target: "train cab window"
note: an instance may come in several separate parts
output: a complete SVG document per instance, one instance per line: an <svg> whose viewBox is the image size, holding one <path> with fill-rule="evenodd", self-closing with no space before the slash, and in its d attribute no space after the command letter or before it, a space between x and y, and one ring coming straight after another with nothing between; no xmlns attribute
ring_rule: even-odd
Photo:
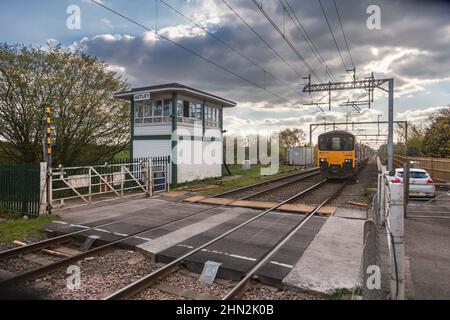
<svg viewBox="0 0 450 320"><path fill-rule="evenodd" d="M326 136L321 136L319 139L319 149L323 151L352 151L354 148L354 140L353 136L343 135L336 136L332 136L324 135Z"/></svg>
<svg viewBox="0 0 450 320"><path fill-rule="evenodd" d="M332 137L331 140L331 150L334 151L340 151L341 147L341 138L339 137Z"/></svg>
<svg viewBox="0 0 450 320"><path fill-rule="evenodd" d="M342 140L342 151L352 151L353 149L354 141L353 137L349 136L344 136Z"/></svg>

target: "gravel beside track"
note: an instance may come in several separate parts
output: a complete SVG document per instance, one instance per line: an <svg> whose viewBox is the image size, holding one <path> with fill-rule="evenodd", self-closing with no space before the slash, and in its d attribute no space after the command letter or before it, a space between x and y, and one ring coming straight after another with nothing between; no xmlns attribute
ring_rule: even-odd
<svg viewBox="0 0 450 320"><path fill-rule="evenodd" d="M319 175L310 177L292 184L271 191L252 198L250 200L261 201L281 202L310 187L324 179L324 178ZM338 187L330 183L326 182L325 184L310 192L300 197L291 203L297 203L318 204L330 194L331 190L334 190Z"/></svg>
<svg viewBox="0 0 450 320"><path fill-rule="evenodd" d="M150 258L146 257L140 252L122 249L116 249L94 256L85 258L77 263L76 266L80 267L80 288L70 288L66 285L71 275L65 267L39 278L29 280L17 286L16 290L25 290L26 294L31 294L34 298L39 299L66 300L66 299L77 300L100 299L105 296L136 280L159 267L158 265L152 262Z"/></svg>
<svg viewBox="0 0 450 320"><path fill-rule="evenodd" d="M359 208L352 205L347 202L349 201L359 202L366 203L368 200L368 196L377 191L369 191L369 188L376 189L377 185L377 168L376 163L372 158L360 171L356 176L349 181L349 183L343 190L338 197L331 202L330 205L344 208L348 208L352 209ZM365 209L360 207L359 209Z"/></svg>
<svg viewBox="0 0 450 320"><path fill-rule="evenodd" d="M164 279L163 282L181 289L188 289L200 295L208 295L212 298L216 299L220 299L226 295L233 287L237 283L231 281L218 279L211 285L204 284L198 281L199 275L182 272L176 272ZM314 300L323 299L325 297L308 293L286 290L282 290L257 283L251 283L249 288L242 299L245 300ZM148 288L131 299L144 300L175 300L177 299L184 300L187 298L176 295L173 295L155 288Z"/></svg>
<svg viewBox="0 0 450 320"><path fill-rule="evenodd" d="M245 300L323 300L325 296L317 295L312 293L308 293L288 290L282 290L272 287L256 283L252 283L242 299Z"/></svg>

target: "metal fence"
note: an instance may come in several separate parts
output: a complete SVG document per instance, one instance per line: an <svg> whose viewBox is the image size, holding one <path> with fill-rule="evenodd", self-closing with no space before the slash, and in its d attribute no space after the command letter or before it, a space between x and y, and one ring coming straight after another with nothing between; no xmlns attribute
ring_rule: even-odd
<svg viewBox="0 0 450 320"><path fill-rule="evenodd" d="M363 240L363 251L361 259L360 268L359 282L353 291L353 297L360 297L364 300L376 300L383 299L383 294L381 286L381 249L380 236L378 226L378 203L377 196L375 196L372 201L372 205L368 210L367 215L367 219L364 225ZM375 280L374 276L375 271L380 274L380 278ZM374 281L379 281L379 283L374 283Z"/></svg>
<svg viewBox="0 0 450 320"><path fill-rule="evenodd" d="M149 196L156 192L168 191L170 178L170 156L164 157L140 158L131 160L126 159L100 164L81 166L66 167L60 166L52 169L51 175L52 179L51 186L51 202L52 208L56 209L64 207L98 203L104 201L108 201L115 198L122 198L142 194Z"/></svg>
<svg viewBox="0 0 450 320"><path fill-rule="evenodd" d="M100 164L65 167L61 166L47 170L47 163L23 165L0 166L0 206L6 210L31 216L37 216L50 210L65 207L96 203L113 199L143 194L150 196L158 192L169 191L170 185L170 156L118 160Z"/></svg>
<svg viewBox="0 0 450 320"><path fill-rule="evenodd" d="M354 297L359 297L366 300L380 299L384 299L387 292L390 299L396 299L401 300L405 298L405 269L404 212L403 185L389 182L388 173L377 158L378 172L378 180L377 193L373 199L372 204L368 211L366 221L364 227L363 251L361 259L361 264L359 284L354 291Z"/></svg>
<svg viewBox="0 0 450 320"><path fill-rule="evenodd" d="M377 215L377 225L384 228L387 242L389 261L390 298L396 300L401 300L405 299L405 249L404 226L405 207L404 204L404 189L402 184L392 183L389 178L388 173L381 165L379 159L377 159L379 173L378 174L377 201L375 214Z"/></svg>
<svg viewBox="0 0 450 320"><path fill-rule="evenodd" d="M39 164L28 164L24 165L20 165L0 166L0 204L4 209L31 216L35 216L39 215L41 198L40 187L40 168Z"/></svg>

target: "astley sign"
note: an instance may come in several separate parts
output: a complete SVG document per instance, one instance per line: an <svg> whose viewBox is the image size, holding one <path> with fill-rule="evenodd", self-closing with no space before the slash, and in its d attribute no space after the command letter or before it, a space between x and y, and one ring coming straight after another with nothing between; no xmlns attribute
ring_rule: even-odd
<svg viewBox="0 0 450 320"><path fill-rule="evenodd" d="M138 93L134 94L134 101L136 101L149 100L150 98L150 92L140 92L142 93Z"/></svg>

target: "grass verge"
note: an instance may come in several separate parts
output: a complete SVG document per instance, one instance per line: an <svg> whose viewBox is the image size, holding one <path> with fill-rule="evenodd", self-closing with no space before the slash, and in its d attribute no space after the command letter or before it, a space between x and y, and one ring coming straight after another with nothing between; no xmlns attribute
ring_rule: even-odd
<svg viewBox="0 0 450 320"><path fill-rule="evenodd" d="M43 215L36 218L31 218L26 220L22 219L21 215L16 213L5 211L0 208L0 215L4 220L0 222L0 243L6 243L10 242L14 240L24 240L29 237L34 236L38 236L44 233L39 228L52 221L60 218L56 215Z"/></svg>
<svg viewBox="0 0 450 320"><path fill-rule="evenodd" d="M330 299L333 300L347 300L351 299L352 291L348 289L342 288L343 289L338 289L333 292L330 296Z"/></svg>
<svg viewBox="0 0 450 320"><path fill-rule="evenodd" d="M203 190L199 190L202 195L211 195L219 193L251 184L273 179L280 176L285 175L291 172L298 170L298 168L285 165L280 165L278 174L262 176L260 171L262 167L258 165L253 166L249 169L244 169L240 166L235 165L230 168L233 175L231 176L226 176L222 178L210 178L202 180L197 180L186 183L173 186L174 189L184 189L188 188L193 189L200 189L203 187L213 186L214 187Z"/></svg>

